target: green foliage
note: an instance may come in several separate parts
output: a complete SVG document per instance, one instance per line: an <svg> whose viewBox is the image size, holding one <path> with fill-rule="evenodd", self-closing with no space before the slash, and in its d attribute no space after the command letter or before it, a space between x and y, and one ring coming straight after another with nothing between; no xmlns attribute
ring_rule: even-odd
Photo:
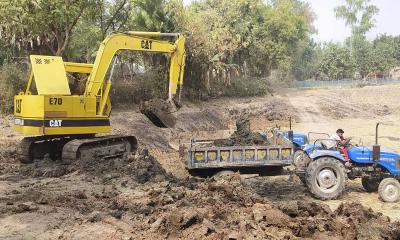
<svg viewBox="0 0 400 240"><path fill-rule="evenodd" d="M314 76L318 79L322 79L326 78L331 80L336 79L345 79L352 78L354 74L354 63L349 50L346 46L343 46L339 44L328 44L323 51L321 58Z"/></svg>
<svg viewBox="0 0 400 240"><path fill-rule="evenodd" d="M170 1L164 0L132 0L133 9L132 10L130 22L132 29L144 31L174 32L176 24L175 13L168 8Z"/></svg>
<svg viewBox="0 0 400 240"><path fill-rule="evenodd" d="M337 18L345 19L347 25L351 27L352 35L348 42L350 45L350 49L351 53L356 65L357 72L364 78L372 71L376 70L376 67L374 67L374 51L372 46L370 42L366 40L365 36L368 31L372 29L375 25L375 21L374 16L378 14L379 10L375 5L370 4L370 0L346 0L344 5L339 6L335 8L335 13Z"/></svg>
<svg viewBox="0 0 400 240"><path fill-rule="evenodd" d="M27 0L13 0L9 1L2 1L0 4L0 24L4 31L4 37L11 46L24 49L29 52L46 53L50 53L56 55L62 55L66 49L75 26L82 17L96 5L96 1L92 0L73 1L67 0L43 0L39 1Z"/></svg>
<svg viewBox="0 0 400 240"><path fill-rule="evenodd" d="M25 73L26 72L25 67L20 64L6 64L1 67L0 72L0 112L7 113L11 113L13 110L13 97L21 91L25 90L26 81L27 77Z"/></svg>
<svg viewBox="0 0 400 240"><path fill-rule="evenodd" d="M184 89L187 97L194 99L204 99L221 96L250 96L266 94L272 83L287 86L291 80L352 78L358 74L363 78L367 77L371 72L387 74L389 70L400 63L400 36L396 37L384 35L372 41L367 40L365 34L373 27L378 9L367 0L345 0L344 4L335 9L336 16L345 20L347 25L351 27L352 35L344 44L318 44L311 39L311 34L316 32L313 26L315 16L309 4L303 0L196 0L185 6L182 0L84 0L80 1L64 0L13 0L0 2L0 65L5 64L2 73L1 86L5 93L1 94L2 104L20 89L19 80L26 75L23 69L9 63L17 59L26 59L29 54L43 54L62 55L64 60L82 62L93 62L99 45L109 33L129 30L142 31L182 32L187 38L186 52L187 56ZM117 74L113 87L113 100L120 102L136 102L154 97L164 97L167 91L168 67L168 58L163 55L153 55L144 53L119 58L146 68L145 73L127 76L123 74ZM9 109L4 103L4 108Z"/></svg>
<svg viewBox="0 0 400 240"><path fill-rule="evenodd" d="M296 80L305 80L314 78L320 61L322 56L323 52L320 45L311 40L312 41L303 41L301 46L298 48L300 49L297 55L294 60L292 67L292 72Z"/></svg>
<svg viewBox="0 0 400 240"><path fill-rule="evenodd" d="M368 75L368 73L374 70L373 67L373 62L374 58L373 53L373 48L371 43L363 36L355 35L352 39L352 49L353 57L356 65L356 69L363 79L364 78Z"/></svg>
<svg viewBox="0 0 400 240"><path fill-rule="evenodd" d="M237 79L245 79L249 77L264 78L270 76L272 70L291 65L300 41L305 40L311 29L309 22L311 18L301 15L306 12L306 7L297 12L295 6L296 1L274 1L273 5L265 4L262 0L252 1L247 0L231 1L225 0L219 1L213 0L195 2L184 11L178 7L179 16L177 16L178 30L185 33L187 37L187 51L188 55L186 77L189 86L212 94L217 86L223 85L226 89Z"/></svg>
<svg viewBox="0 0 400 240"><path fill-rule="evenodd" d="M232 81L231 85L221 90L222 96L230 96L232 97L237 96L241 97L252 96L259 96L264 95L269 92L269 84L267 80L268 79L258 78L249 78L243 79L239 78Z"/></svg>
<svg viewBox="0 0 400 240"><path fill-rule="evenodd" d="M101 36L102 32L98 26L94 25L88 25L84 22L77 24L76 28L71 37L71 39L65 54L67 58L72 60L76 62L94 62L95 56L96 58L96 53L102 40L103 40Z"/></svg>
<svg viewBox="0 0 400 240"><path fill-rule="evenodd" d="M345 4L337 7L334 10L337 18L341 18L345 20L347 26L351 26L352 34L355 35L359 35L363 36L371 29L375 26L375 21L374 16L379 13L379 9L374 5L370 4L370 0L345 0Z"/></svg>
<svg viewBox="0 0 400 240"><path fill-rule="evenodd" d="M168 77L165 73L163 67L157 66L148 68L145 73L139 74L132 79L127 76L116 76L111 93L111 100L113 103L122 104L139 103L143 101L149 100L153 98L166 98L167 90L166 80ZM121 68L115 70L120 72L123 72Z"/></svg>
<svg viewBox="0 0 400 240"><path fill-rule="evenodd" d="M373 50L373 56L372 60L374 67L375 71L383 72L383 73L387 72L398 64L400 59L397 58L399 53L399 38L386 35L382 35L377 38L372 42Z"/></svg>

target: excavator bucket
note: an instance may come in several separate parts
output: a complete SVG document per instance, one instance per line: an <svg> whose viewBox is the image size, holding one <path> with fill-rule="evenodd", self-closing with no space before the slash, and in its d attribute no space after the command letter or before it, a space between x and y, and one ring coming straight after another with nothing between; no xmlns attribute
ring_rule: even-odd
<svg viewBox="0 0 400 240"><path fill-rule="evenodd" d="M145 102L140 105L140 112L146 116L152 123L158 127L163 128L174 128L177 120L176 113L177 109L174 103L171 101L159 99L153 99Z"/></svg>

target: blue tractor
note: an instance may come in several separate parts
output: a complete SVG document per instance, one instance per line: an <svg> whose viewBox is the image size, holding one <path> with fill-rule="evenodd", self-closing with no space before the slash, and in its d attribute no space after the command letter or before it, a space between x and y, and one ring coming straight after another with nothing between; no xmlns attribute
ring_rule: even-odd
<svg viewBox="0 0 400 240"><path fill-rule="evenodd" d="M376 124L376 136L375 145L368 147L355 145L341 146L337 146L336 141L329 139L318 139L312 143L305 145L300 152L296 152L298 160L294 159L297 174L313 196L322 200L335 199L339 197L345 191L347 179L352 179L361 178L364 189L368 192L378 192L382 200L386 202L397 202L400 198L400 154L392 151L382 150L378 144L378 131L379 123ZM348 159L346 159L342 150L344 146L348 149ZM334 144L329 144L329 141L334 141ZM334 145L336 147L327 147Z"/></svg>

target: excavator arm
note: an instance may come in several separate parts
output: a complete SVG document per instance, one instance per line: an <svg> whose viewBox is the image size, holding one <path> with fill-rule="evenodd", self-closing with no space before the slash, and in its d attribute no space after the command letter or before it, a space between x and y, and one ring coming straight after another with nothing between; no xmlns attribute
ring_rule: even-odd
<svg viewBox="0 0 400 240"><path fill-rule="evenodd" d="M185 39L182 35L175 33L143 32L128 32L124 33L112 34L103 41L99 49L90 75L87 82L84 95L87 97L97 97L99 106L97 112L98 115L106 115L109 111L110 107L106 107L110 105L109 94L111 87L111 80L106 78L107 71L112 63L114 57L120 50L127 50L147 52L164 53L170 54L171 59L169 75L170 73L168 99L172 103L172 99L177 92L178 86L180 89L183 82L185 59ZM155 39L163 37L175 37L177 41L173 42Z"/></svg>

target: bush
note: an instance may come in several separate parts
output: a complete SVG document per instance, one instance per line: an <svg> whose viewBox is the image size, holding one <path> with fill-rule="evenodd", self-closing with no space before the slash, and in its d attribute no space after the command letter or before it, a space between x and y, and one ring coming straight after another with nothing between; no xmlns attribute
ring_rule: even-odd
<svg viewBox="0 0 400 240"><path fill-rule="evenodd" d="M10 63L2 66L0 70L0 112L5 114L9 114L13 112L13 97L21 91L23 91L25 87L27 79L26 68L20 64Z"/></svg>
<svg viewBox="0 0 400 240"><path fill-rule="evenodd" d="M225 96L234 97L243 97L260 96L266 94L268 91L268 83L266 79L258 78L246 78L248 79L240 78L242 79L237 79L231 82L231 85L225 88L224 94Z"/></svg>
<svg viewBox="0 0 400 240"><path fill-rule="evenodd" d="M160 68L156 67L147 69L145 73L139 74L131 77L127 76L116 76L111 89L111 101L114 106L130 104L134 103L135 104L155 98L167 98L168 90L168 82L169 76Z"/></svg>

